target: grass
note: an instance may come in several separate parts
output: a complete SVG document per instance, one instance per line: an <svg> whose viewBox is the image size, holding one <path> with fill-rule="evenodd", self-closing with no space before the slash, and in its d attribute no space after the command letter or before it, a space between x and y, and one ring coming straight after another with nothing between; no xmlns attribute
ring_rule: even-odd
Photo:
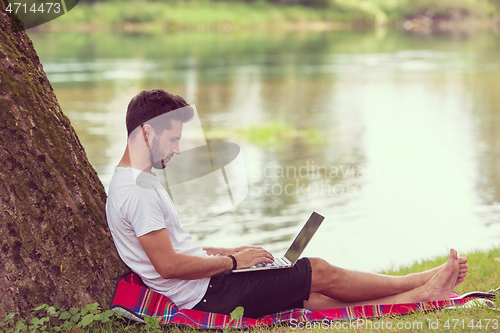
<svg viewBox="0 0 500 333"><path fill-rule="evenodd" d="M469 269L467 279L455 289L459 293L463 293L477 290L482 291L486 291L500 287L500 262L494 259L496 258L500 258L500 248L495 248L488 251L477 251L466 254L468 259ZM413 264L412 266L399 268L396 270L390 270L381 272L381 273L394 275L403 275L421 271L435 267L445 262L446 257L440 257Z"/></svg>
<svg viewBox="0 0 500 333"><path fill-rule="evenodd" d="M249 332L280 333L302 328L315 332L331 331L356 332L375 332L398 331L425 332L460 331L500 331L500 313L485 307L478 307L449 310L442 310L426 313L416 313L411 315L379 318L370 320L306 323L299 327L298 324L250 329ZM9 321L0 318L0 332L16 332L15 328L27 327L17 332L42 332L40 324L35 330L30 330L36 323L41 322L46 325L51 322L52 331L59 331L53 327L61 327L65 333L70 327L72 332L157 332L159 327L154 320L148 319L148 324L140 324L126 320L115 315L111 316L109 321L105 319L108 309L99 307L95 303L79 309L62 309L55 307L42 306L32 313L37 320L16 317L11 320L10 326L1 324ZM495 248L487 251L479 251L468 253L469 272L465 281L454 290L460 293L464 293L472 291L489 291L500 287L500 261L494 259L500 258L500 248ZM384 274L401 275L417 272L435 267L446 261L446 256L417 263L410 266L383 272ZM169 332L196 332L197 330L190 328L169 327ZM64 312L71 312L71 318L68 313L63 320L55 320ZM498 298L494 302L500 309L500 302ZM88 318L85 325L81 325L84 317ZM57 312L57 316L51 316L49 311ZM500 292L495 290L497 297Z"/></svg>

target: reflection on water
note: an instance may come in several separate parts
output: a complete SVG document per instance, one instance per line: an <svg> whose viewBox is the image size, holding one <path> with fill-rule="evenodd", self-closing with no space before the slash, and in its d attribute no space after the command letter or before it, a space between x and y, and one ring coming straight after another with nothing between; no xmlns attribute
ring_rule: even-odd
<svg viewBox="0 0 500 333"><path fill-rule="evenodd" d="M205 222L187 227L202 243L223 246L257 244L282 254L312 211L316 210L327 218L303 254L323 257L340 266L357 269L375 270L447 253L449 246L463 252L497 245L500 225L500 160L500 98L496 91L500 83L499 37L485 33L470 38L410 36L394 32L384 36L335 32L288 35L256 35L186 34L163 36L88 35L59 33L35 34L31 36L64 111L70 118L95 168L106 187L127 142L124 120L127 102L140 90L160 87L185 97L191 103L196 103L207 141L231 141L241 147L249 184L249 195L236 209ZM181 211L193 208L177 207Z"/></svg>

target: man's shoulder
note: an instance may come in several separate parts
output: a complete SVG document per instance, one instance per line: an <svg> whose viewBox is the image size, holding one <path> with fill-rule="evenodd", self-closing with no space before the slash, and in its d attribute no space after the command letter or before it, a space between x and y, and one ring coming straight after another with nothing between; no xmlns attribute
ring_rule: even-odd
<svg viewBox="0 0 500 333"><path fill-rule="evenodd" d="M147 229L149 225L160 226L164 226L163 215L164 217L164 204L160 191L150 184L138 182L139 177L134 177L132 170L122 170L125 168L117 168L110 183L106 205L107 218L109 224L115 224L121 227L123 226L123 221L126 221L135 231L137 235L141 234L143 230ZM152 224L152 221L158 222Z"/></svg>
<svg viewBox="0 0 500 333"><path fill-rule="evenodd" d="M110 191L118 189L128 189L137 190L140 192L141 189L146 190L156 190L161 186L157 178L153 175L130 168L122 167L116 167L110 183L109 190Z"/></svg>
<svg viewBox="0 0 500 333"><path fill-rule="evenodd" d="M152 176L148 177L145 173L138 171L136 172L131 168L116 167L108 190L108 201L120 199L120 201L133 198L141 201L145 199L150 200L158 197L158 181Z"/></svg>

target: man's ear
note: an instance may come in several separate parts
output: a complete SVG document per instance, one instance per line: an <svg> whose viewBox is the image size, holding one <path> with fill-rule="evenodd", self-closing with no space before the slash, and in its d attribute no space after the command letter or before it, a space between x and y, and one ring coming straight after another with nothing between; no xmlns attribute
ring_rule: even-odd
<svg viewBox="0 0 500 333"><path fill-rule="evenodd" d="M149 137L153 130L151 126L148 124L143 124L141 128L143 138L145 141L148 148L150 147L149 144Z"/></svg>

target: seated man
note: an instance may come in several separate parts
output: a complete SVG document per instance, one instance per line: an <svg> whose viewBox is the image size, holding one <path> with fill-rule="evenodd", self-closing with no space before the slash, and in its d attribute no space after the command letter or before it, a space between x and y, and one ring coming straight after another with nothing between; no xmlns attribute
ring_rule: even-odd
<svg viewBox="0 0 500 333"><path fill-rule="evenodd" d="M196 245L191 237L180 225L173 202L152 171L152 167L162 170L174 155L180 153L179 145L182 135L183 124L193 117L193 110L182 97L170 94L162 90L142 91L132 99L128 107L126 118L128 141L124 154L116 169L109 188L106 209L108 223L121 258L132 270L138 274L150 289L168 296L179 308L192 309L228 314L238 306L244 306L244 316L255 318L290 308L300 307L316 310L364 304L388 304L449 299L452 289L464 280L468 267L465 257L457 258L457 252L452 249L446 263L431 270L404 276L390 276L352 271L336 267L319 258L302 258L291 268L257 272L231 273L231 269L249 267L261 262L273 263L273 256L262 247L244 246L231 249L215 248L203 248Z"/></svg>

